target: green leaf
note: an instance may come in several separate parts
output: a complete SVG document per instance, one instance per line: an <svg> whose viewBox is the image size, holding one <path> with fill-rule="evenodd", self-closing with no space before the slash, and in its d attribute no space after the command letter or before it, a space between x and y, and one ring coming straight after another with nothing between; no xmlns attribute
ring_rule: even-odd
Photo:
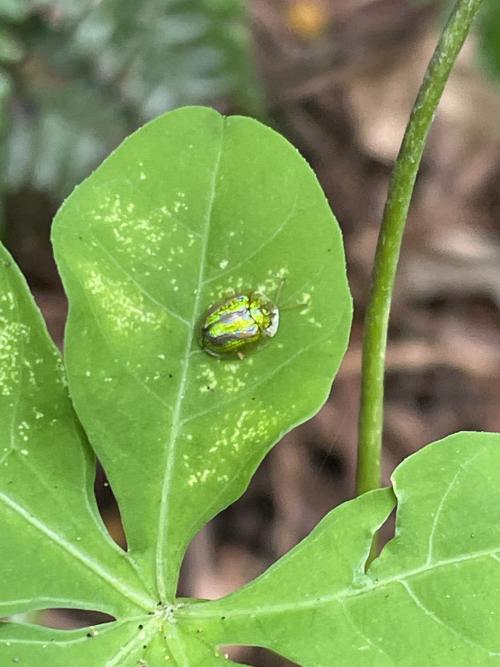
<svg viewBox="0 0 500 667"><path fill-rule="evenodd" d="M3 665L15 664L20 667L85 667L163 667L167 664L189 667L229 667L236 664L223 657L214 647L207 644L200 638L183 632L176 628L171 632L165 629L163 621L157 619L139 617L125 621L100 625L94 628L71 631L52 630L47 628L9 623L0 623L0 657Z"/></svg>
<svg viewBox="0 0 500 667"><path fill-rule="evenodd" d="M117 495L131 555L160 601L172 602L176 591L178 572L186 546L202 525L242 493L263 456L284 433L316 412L328 396L333 376L346 347L351 311L340 233L314 175L296 151L280 136L249 118L224 118L209 108L186 108L163 116L133 135L69 198L54 221L55 254L71 304L64 350L74 405ZM206 309L225 295L258 288L273 296L285 279L281 300L293 307L307 299L308 305L283 311L279 334L258 352L241 361L214 359L201 350L196 339L200 318Z"/></svg>
<svg viewBox="0 0 500 667"><path fill-rule="evenodd" d="M227 598L181 610L181 620L191 623L192 631L215 643L250 644L268 647L305 667L419 665L500 665L500 634L497 627L500 614L500 434L460 433L430 445L402 463L392 477L398 504L396 535L365 573L364 568L374 531L383 522L392 507L391 490L373 491L337 508L324 519L310 536L258 579Z"/></svg>
<svg viewBox="0 0 500 667"><path fill-rule="evenodd" d="M150 640L151 629L139 629L140 619L101 625L97 628L68 631L55 630L38 626L7 623L0 623L0 658L5 665L14 664L19 667L69 667L130 667L138 667L143 656L150 656L152 649L144 650L142 645Z"/></svg>
<svg viewBox="0 0 500 667"><path fill-rule="evenodd" d="M94 461L74 414L67 392L63 370L58 353L49 339L43 322L33 303L23 279L7 252L0 246L0 422L2 426L0 446L0 512L1 530L0 553L1 575L0 616L43 607L76 607L106 611L113 615L145 608L148 598L127 556L112 542L99 517L93 493Z"/></svg>

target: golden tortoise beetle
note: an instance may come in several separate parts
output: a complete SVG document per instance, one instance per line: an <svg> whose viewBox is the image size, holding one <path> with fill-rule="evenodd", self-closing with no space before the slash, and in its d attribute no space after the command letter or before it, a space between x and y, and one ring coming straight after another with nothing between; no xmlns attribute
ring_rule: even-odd
<svg viewBox="0 0 500 667"><path fill-rule="evenodd" d="M232 296L217 304L210 307L202 319L199 338L202 349L212 356L221 357L236 354L240 359L244 357L242 350L253 348L264 340L275 336L279 326L279 308L261 292L253 291Z"/></svg>

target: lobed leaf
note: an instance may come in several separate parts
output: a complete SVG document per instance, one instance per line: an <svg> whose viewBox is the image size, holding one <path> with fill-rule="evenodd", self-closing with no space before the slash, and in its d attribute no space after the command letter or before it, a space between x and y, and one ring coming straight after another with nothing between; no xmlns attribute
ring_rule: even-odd
<svg viewBox="0 0 500 667"><path fill-rule="evenodd" d="M500 665L500 636L497 625L500 614L500 434L460 433L428 446L402 463L393 474L393 488L398 502L396 534L365 574L365 564L374 531L384 521L392 507L391 490L370 492L333 510L309 537L254 582L221 601L203 603L184 611L185 619L207 639L217 643L258 645L268 647L305 667L419 665Z"/></svg>
<svg viewBox="0 0 500 667"><path fill-rule="evenodd" d="M47 607L76 607L101 610L116 615L147 607L150 600L127 555L112 542L99 516L93 493L94 459L74 413L68 396L63 368L57 351L48 336L42 319L34 304L23 279L8 253L0 245L0 424L0 512L1 530L0 553L0 615Z"/></svg>

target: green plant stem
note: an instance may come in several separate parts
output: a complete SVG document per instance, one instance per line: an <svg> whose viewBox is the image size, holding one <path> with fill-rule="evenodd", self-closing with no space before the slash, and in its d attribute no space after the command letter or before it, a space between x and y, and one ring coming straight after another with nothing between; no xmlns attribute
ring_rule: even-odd
<svg viewBox="0 0 500 667"><path fill-rule="evenodd" d="M413 109L393 172L378 240L372 275L372 283L364 326L361 399L360 408L357 478L357 494L380 487L381 482L381 456L383 421L384 374L388 324L392 295L402 238L415 182L427 136L445 85L455 61L469 31L474 18L482 4L482 0L458 0L443 31L427 70Z"/></svg>

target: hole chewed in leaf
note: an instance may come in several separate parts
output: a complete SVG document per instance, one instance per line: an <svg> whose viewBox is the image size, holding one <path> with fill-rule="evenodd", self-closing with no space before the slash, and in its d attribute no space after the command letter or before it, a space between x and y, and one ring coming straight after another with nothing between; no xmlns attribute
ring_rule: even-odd
<svg viewBox="0 0 500 667"><path fill-rule="evenodd" d="M213 599L223 597L256 577L277 559L273 529L276 519L273 499L269 492L272 484L270 461L269 455L262 461L243 495L204 526L191 542L187 550L183 561L177 595L181 597L187 596L205 599Z"/></svg>
<svg viewBox="0 0 500 667"><path fill-rule="evenodd" d="M298 667L297 663L291 662L280 656L269 649L260 647L246 646L224 646L219 651L237 664L243 665L246 667Z"/></svg>
<svg viewBox="0 0 500 667"><path fill-rule="evenodd" d="M121 519L119 508L111 486L106 477L101 465L97 462L94 489L97 505L102 521L110 536L116 544L126 551L127 547L126 537Z"/></svg>
<svg viewBox="0 0 500 667"><path fill-rule="evenodd" d="M395 536L397 509L397 504L387 517L373 537L372 542L372 548L370 553L370 557L365 564L365 573L369 570L372 560L378 557L382 552L385 546L393 540Z"/></svg>
<svg viewBox="0 0 500 667"><path fill-rule="evenodd" d="M99 611L82 609L64 608L56 608L54 609L46 609L36 613L35 620L37 624L48 628L61 629L66 629L89 628L89 632L92 637L95 634L94 627L117 620L112 616Z"/></svg>

